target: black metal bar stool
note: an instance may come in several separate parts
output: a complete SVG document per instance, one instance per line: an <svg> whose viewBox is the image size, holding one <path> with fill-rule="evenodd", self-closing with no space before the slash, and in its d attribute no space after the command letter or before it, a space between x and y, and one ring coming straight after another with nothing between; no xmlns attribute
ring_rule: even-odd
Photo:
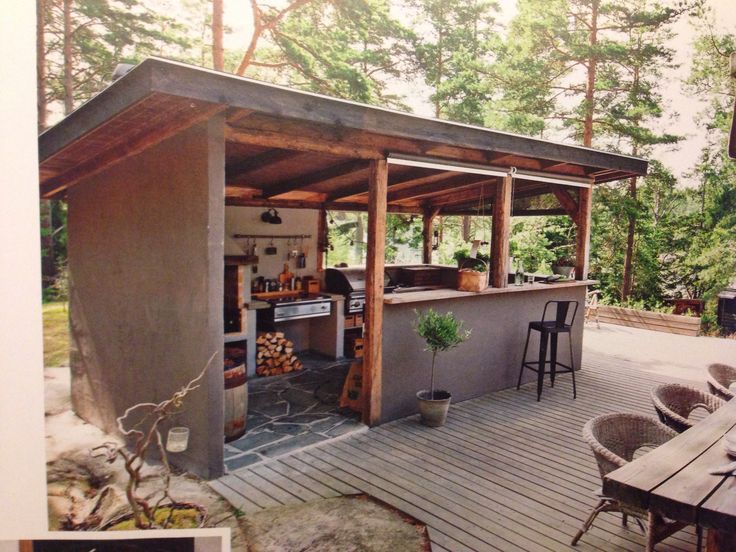
<svg viewBox="0 0 736 552"><path fill-rule="evenodd" d="M552 300L545 304L542 320L529 323L527 336L517 386L517 391L520 387L524 368L537 372L537 401L541 399L544 376L549 373L552 387L554 387L555 378L557 373L572 373L573 393L573 398L576 398L575 373L571 331L578 308L578 301L564 301ZM570 365L566 365L557 361L558 334L567 333L570 350ZM526 359L531 330L540 331L540 343L538 361L527 361ZM547 319L548 306L555 304L555 319ZM550 360L547 360L547 353L548 341L550 345ZM550 370L546 371L546 365L550 365ZM574 310L569 308L574 304Z"/></svg>

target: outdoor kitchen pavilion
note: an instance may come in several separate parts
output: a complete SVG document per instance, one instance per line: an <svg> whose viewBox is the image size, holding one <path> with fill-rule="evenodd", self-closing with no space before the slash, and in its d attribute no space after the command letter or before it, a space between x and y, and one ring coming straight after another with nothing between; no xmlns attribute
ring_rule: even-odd
<svg viewBox="0 0 736 552"><path fill-rule="evenodd" d="M162 400L197 374L214 350L216 367L222 362L223 254L225 205L326 210L365 210L369 221L366 278L364 378L370 401L363 419L372 425L387 420L384 386L382 340L385 221L387 212L416 213L425 217L424 259L430 261L431 220L438 215L487 213L493 215L491 283L498 293L507 285L510 216L566 213L577 223L577 278L583 291L587 270L592 185L646 173L647 163L640 159L441 121L296 91L152 57L40 136L41 197L65 199L68 203L72 393L74 410L83 418L112 432L116 416L136 402ZM191 394L177 424L191 427L190 448L172 461L210 479L222 474L223 382L219 370L209 370L200 392ZM547 196L541 209L528 198ZM312 231L324 236L324 227Z"/></svg>

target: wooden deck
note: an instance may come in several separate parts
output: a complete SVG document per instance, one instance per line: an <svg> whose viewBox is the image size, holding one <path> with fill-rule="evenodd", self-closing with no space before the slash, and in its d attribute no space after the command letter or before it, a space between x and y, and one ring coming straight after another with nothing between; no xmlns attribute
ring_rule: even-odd
<svg viewBox="0 0 736 552"><path fill-rule="evenodd" d="M271 506L365 491L428 524L434 551L548 551L569 550L592 551L643 551L645 542L635 522L622 529L620 515L603 513L575 549L568 544L596 501L592 493L601 483L593 457L580 436L582 426L590 417L607 412L630 411L654 414L649 397L649 388L665 379L637 370L633 363L608 356L585 354L583 369L578 374L578 398L573 400L569 374L560 376L554 389L545 386L541 403L537 403L533 384L519 390L507 390L454 405L444 429L423 428L414 416L306 449L289 456L240 470L211 483L213 488L247 513ZM694 531L687 529L657 546L658 551L695 551Z"/></svg>

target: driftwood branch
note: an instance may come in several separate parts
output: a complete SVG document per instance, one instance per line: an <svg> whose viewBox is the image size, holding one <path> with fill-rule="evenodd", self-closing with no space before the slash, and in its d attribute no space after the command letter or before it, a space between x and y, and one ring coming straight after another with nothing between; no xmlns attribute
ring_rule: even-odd
<svg viewBox="0 0 736 552"><path fill-rule="evenodd" d="M174 505L180 504L170 495L171 469L160 428L161 423L171 418L182 405L187 395L198 388L217 353L213 354L199 374L166 400L157 403L149 402L135 404L125 410L123 414L116 419L118 429L123 436L134 440L130 451L122 443L106 442L92 449L91 456L105 459L106 463L113 463L119 458L123 459L125 470L128 476L125 493L136 527L141 529L156 528L167 528L171 523ZM147 497L140 497L137 492L141 482L141 471L145 463L146 452L154 446L163 465L163 482L162 489ZM154 515L158 509L165 506L170 507L169 515L161 524L156 523ZM146 409L141 419L128 428L128 419L133 413ZM80 525L89 526L89 520L85 520ZM160 496L152 506L151 503L160 492Z"/></svg>

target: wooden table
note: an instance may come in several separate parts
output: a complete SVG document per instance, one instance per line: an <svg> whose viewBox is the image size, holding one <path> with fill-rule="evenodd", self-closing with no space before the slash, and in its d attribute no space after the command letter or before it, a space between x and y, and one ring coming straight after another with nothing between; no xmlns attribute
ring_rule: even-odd
<svg viewBox="0 0 736 552"><path fill-rule="evenodd" d="M665 444L607 475L604 479L603 491L605 495L660 514L668 518L708 528L707 551L736 551L736 477L709 475L709 470L732 461L725 452L721 440L724 434L736 427L736 398L723 407L694 426Z"/></svg>

